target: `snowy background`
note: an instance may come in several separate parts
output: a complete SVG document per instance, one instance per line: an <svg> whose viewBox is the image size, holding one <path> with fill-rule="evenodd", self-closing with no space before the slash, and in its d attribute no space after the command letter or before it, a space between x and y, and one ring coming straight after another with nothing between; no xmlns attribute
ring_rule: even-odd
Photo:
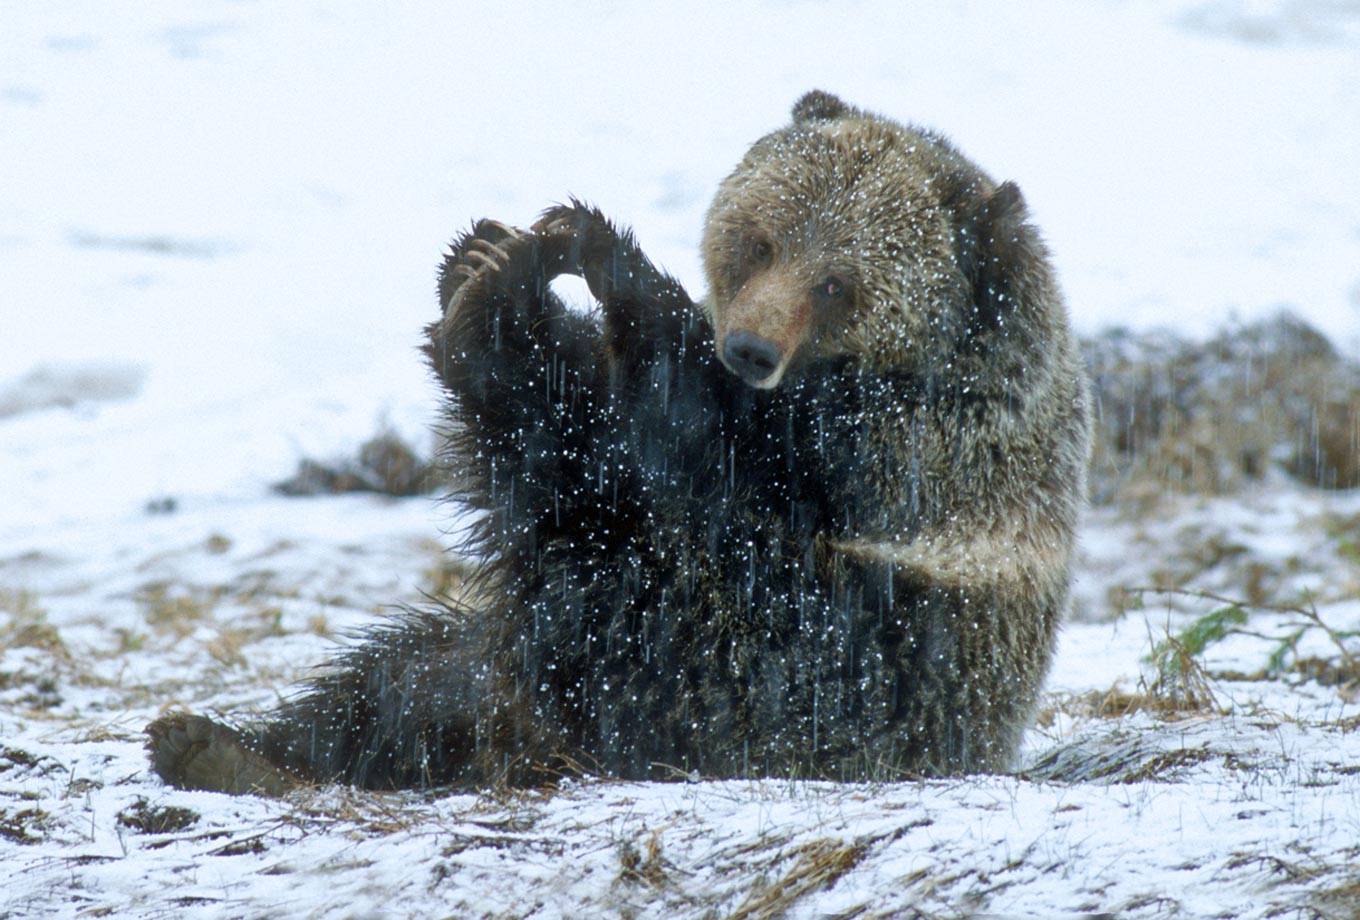
<svg viewBox="0 0 1360 920"><path fill-rule="evenodd" d="M709 195L752 140L783 123L795 97L817 86L864 107L940 129L998 178L1017 180L1053 249L1079 332L1123 324L1198 336L1287 307L1360 356L1360 3L1322 0L1031 3L487 4L174 2L136 4L7 2L0 6L0 862L14 879L0 894L0 916L836 916L1183 916L1360 916L1360 705L1346 686L1296 673L1255 681L1272 641L1236 635L1208 650L1214 703L1195 714L1109 713L1108 690L1137 694L1151 645L1213 607L1159 596L1130 612L1121 588L1152 583L1234 592L1265 568L1276 605L1308 597L1337 630L1360 626L1360 494L1310 492L1277 480L1245 496L1172 502L1150 517L1101 507L1086 522L1074 617L1064 636L1044 718L1029 739L1030 775L866 788L778 783L577 784L554 796L420 798L328 790L280 803L171 791L148 778L139 729L165 705L224 711L272 704L342 633L440 583L457 510L423 498L281 498L269 490L304 458L345 455L384 425L428 450L437 403L415 348L435 312L434 272L443 244L478 215L520 224L574 193L635 228L646 251L699 294L698 238ZM1072 748L1110 752L1110 770L1085 781L1042 774ZM1252 612L1252 630L1288 636L1298 615ZM1337 659L1337 644L1312 627L1298 655Z"/></svg>

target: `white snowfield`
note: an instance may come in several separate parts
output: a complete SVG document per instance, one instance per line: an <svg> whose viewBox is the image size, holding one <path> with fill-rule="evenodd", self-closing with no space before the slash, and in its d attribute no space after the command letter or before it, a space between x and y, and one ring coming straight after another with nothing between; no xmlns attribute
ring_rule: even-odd
<svg viewBox="0 0 1360 920"><path fill-rule="evenodd" d="M437 796L320 789L280 801L171 790L149 775L141 727L170 705L217 713L269 708L345 635L438 584L460 511L427 498L279 497L268 490L304 457L337 457L386 425L428 449L438 404L415 347L436 311L433 273L444 242L478 215L520 223L574 193L635 228L647 253L701 294L698 240L708 196L752 140L783 123L793 99L811 87L943 131L998 178L1017 180L1054 251L1078 330L1165 324L1192 336L1289 307L1355 355L1360 341L1360 6L1320 0L905 4L891 2L718 4L258 4L183 1L158 3L9 3L0 7L0 879L0 917L1063 917L1360 917L1360 698L1323 668L1267 667L1281 640L1299 634L1286 662L1354 663L1360 619L1360 493L1308 491L1278 478L1246 497L1167 500L1152 517L1096 508L1084 524L1073 610L1020 771L1014 775L885 784L573 780L551 793ZM1122 590L1151 583L1240 597L1242 584L1262 586L1264 601L1312 609L1333 634L1298 613L1261 610L1200 658L1213 700L1187 713L1140 707L1152 646L1221 604L1151 592L1129 610Z"/></svg>

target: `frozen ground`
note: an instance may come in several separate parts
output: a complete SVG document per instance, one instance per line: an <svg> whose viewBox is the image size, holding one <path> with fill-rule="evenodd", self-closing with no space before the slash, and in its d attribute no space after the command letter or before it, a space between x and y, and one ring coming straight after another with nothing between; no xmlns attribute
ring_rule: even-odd
<svg viewBox="0 0 1360 920"><path fill-rule="evenodd" d="M179 916L721 917L1036 916L1109 911L1115 916L1353 916L1360 888L1360 705L1350 688L1320 683L1300 668L1266 680L1259 673L1275 645L1261 638L1237 635L1211 647L1205 661L1214 700L1196 712L1161 712L1138 693L1151 641L1184 628L1205 605L1152 603L1120 616L1112 588L1158 582L1242 595L1256 570L1276 579L1281 597L1315 592L1320 615L1335 628L1360 627L1360 563L1326 534L1360 523L1360 495L1324 499L1282 488L1239 500L1187 501L1154 521L1125 519L1109 508L1093 514L1085 533L1078 620L1067 627L1039 726L1029 738L1028 775L871 786L775 782L579 783L551 795L425 797L326 790L281 802L169 790L147 775L139 730L164 705L235 711L274 702L306 665L323 659L330 634L368 622L380 605L433 585L439 559L426 499L351 498L205 503L164 515L133 514L108 530L73 522L4 545L0 572L10 589L0 676L0 860L19 872L0 896L0 915ZM1305 634L1291 660L1337 660L1336 649L1318 628ZM1300 616L1256 612L1247 625L1256 632L1287 637Z"/></svg>
<svg viewBox="0 0 1360 920"><path fill-rule="evenodd" d="M1311 597L1332 629L1360 628L1360 494L1307 492L1280 482L1237 499L1176 499L1145 512L1100 508L1087 519L1075 609L1020 776L871 787L776 783L574 784L551 796L430 798L324 791L279 802L170 791L147 777L139 729L165 705L227 711L270 704L345 631L441 582L452 510L423 499L277 498L267 490L302 458L349 452L383 422L426 446L434 398L413 348L434 311L433 268L443 242L475 215L527 222L541 206L577 193L636 226L646 250L700 292L697 240L708 195L748 142L782 121L793 98L812 85L943 130L997 175L1019 181L1054 248L1080 330L1121 322L1199 333L1288 305L1356 354L1360 342L1360 5L1343 2L1165 2L681 5L355 5L336 3L7 4L0 12L0 694L0 916L1028 916L1360 916L1360 707L1336 643L1312 625L1277 674L1263 673L1278 642L1241 634L1210 645L1202 659L1212 699L1177 713L1151 693L1150 646L1221 604L1149 593L1138 608L1122 588L1153 584L1289 606ZM1302 615L1252 608L1244 628L1267 637L1293 636Z"/></svg>

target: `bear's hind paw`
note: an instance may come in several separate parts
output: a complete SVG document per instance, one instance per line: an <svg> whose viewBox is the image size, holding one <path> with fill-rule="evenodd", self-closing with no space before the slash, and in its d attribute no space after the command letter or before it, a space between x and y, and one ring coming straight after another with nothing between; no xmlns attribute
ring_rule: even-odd
<svg viewBox="0 0 1360 920"><path fill-rule="evenodd" d="M300 779L270 763L265 757L248 747L239 733L208 718L185 713L170 713L155 720L146 727L147 750L154 769L167 783L181 788L241 794L247 793L278 796L304 784Z"/></svg>

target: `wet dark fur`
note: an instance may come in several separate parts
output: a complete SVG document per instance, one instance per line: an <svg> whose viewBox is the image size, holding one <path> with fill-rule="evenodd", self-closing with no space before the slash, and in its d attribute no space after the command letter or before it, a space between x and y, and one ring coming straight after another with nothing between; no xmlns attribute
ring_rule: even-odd
<svg viewBox="0 0 1360 920"><path fill-rule="evenodd" d="M913 497L892 508L864 486L884 450L867 423L891 413L914 412L926 423L963 429L1024 408L1025 397L992 378L963 381L941 369L872 372L847 357L810 361L775 391L754 391L718 364L706 312L597 212L575 205L548 214L576 228L517 242L486 221L454 244L439 275L441 309L456 300L473 238L501 243L511 256L508 266L472 282L456 310L430 327L426 354L449 400L448 464L461 478L461 497L486 513L471 547L488 560L461 607L408 614L376 630L296 699L237 737L293 776L376 788L533 782L539 771L574 763L620 777L787 775L847 779L1003 769L1012 757L1044 673L1066 584L1040 597L1016 596L1012 586L935 584L914 570L833 551L827 539L887 526L908 539L931 513ZM962 180L954 202L959 264L973 287L973 317L949 348L967 366L981 366L1006 314L1007 343L1025 340L1023 285L1032 233L1004 193L975 201ZM569 313L547 287L561 273L582 273L601 306L597 317ZM171 781L184 782L174 751L163 745L156 767ZM903 442L894 461L910 472L911 445ZM835 109L824 98L807 104L818 117ZM1023 660L997 650L1019 644Z"/></svg>

